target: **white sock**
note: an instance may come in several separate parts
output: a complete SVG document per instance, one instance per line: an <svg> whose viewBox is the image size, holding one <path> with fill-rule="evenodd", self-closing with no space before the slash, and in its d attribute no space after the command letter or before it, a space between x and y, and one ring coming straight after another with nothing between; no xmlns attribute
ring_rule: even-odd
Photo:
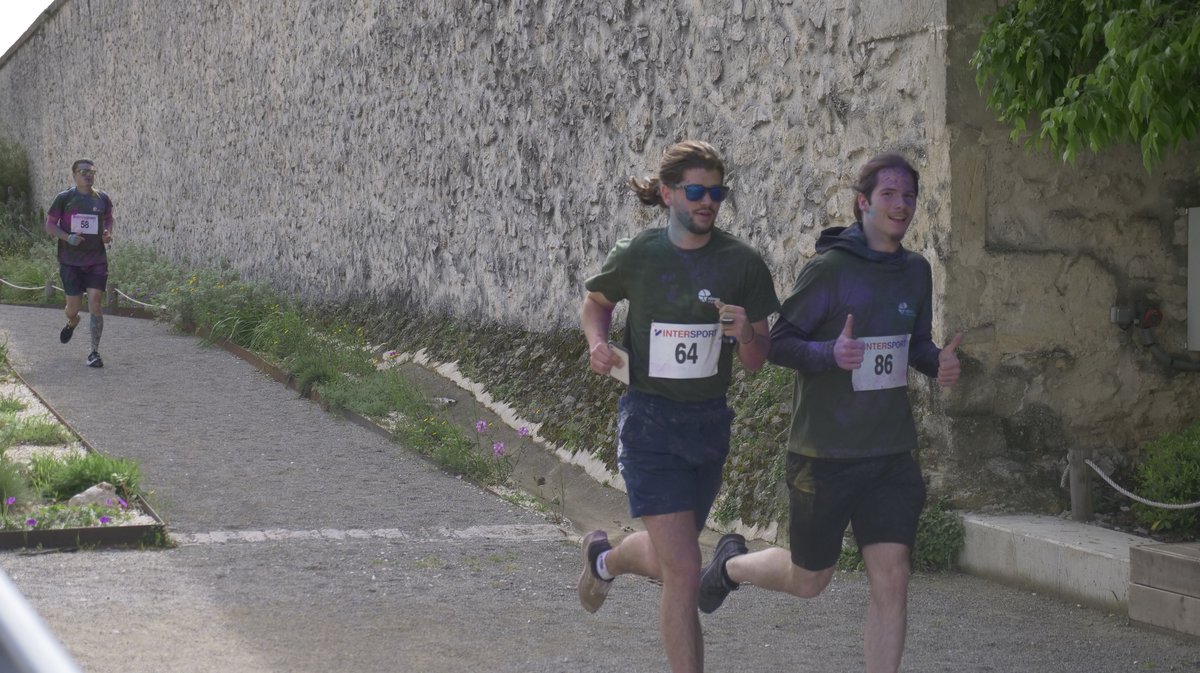
<svg viewBox="0 0 1200 673"><path fill-rule="evenodd" d="M598 555L596 565L597 574L602 580L609 581L615 579L615 575L611 574L607 569L606 562L606 557L612 550L607 550L602 552Z"/></svg>

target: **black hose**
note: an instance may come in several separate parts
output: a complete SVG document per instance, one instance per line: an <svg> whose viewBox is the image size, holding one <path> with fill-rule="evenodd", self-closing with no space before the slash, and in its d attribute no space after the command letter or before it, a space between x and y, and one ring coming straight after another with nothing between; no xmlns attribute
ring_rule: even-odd
<svg viewBox="0 0 1200 673"><path fill-rule="evenodd" d="M1149 350L1154 358L1163 365L1173 369L1184 371L1200 372L1200 362L1174 356L1168 353L1156 342L1150 329L1145 327L1137 329L1141 336L1141 345Z"/></svg>

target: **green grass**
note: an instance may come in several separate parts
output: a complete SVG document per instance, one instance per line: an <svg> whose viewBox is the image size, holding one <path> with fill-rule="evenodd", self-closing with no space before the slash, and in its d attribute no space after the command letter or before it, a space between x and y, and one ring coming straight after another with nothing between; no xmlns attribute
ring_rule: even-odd
<svg viewBox="0 0 1200 673"><path fill-rule="evenodd" d="M348 409L376 419L382 419L393 412L412 417L427 415L431 408L424 394L395 370L380 370L372 373L363 378L356 380L345 378L320 387L321 400L333 410Z"/></svg>
<svg viewBox="0 0 1200 673"><path fill-rule="evenodd" d="M33 502L35 494L29 483L27 478L20 466L6 459L0 458L0 511L6 515L13 506L23 506ZM11 497L12 503L8 502Z"/></svg>
<svg viewBox="0 0 1200 673"><path fill-rule="evenodd" d="M41 530L92 527L110 525L118 525L133 518L133 513L119 504L107 505L90 504L86 505L70 505L63 503L52 503L38 506L24 512L18 516L3 516L0 520L4 530Z"/></svg>
<svg viewBox="0 0 1200 673"><path fill-rule="evenodd" d="M18 399L10 397L0 397L0 414L13 414L22 411L26 408L26 404Z"/></svg>
<svg viewBox="0 0 1200 673"><path fill-rule="evenodd" d="M45 497L51 500L62 500L73 496L101 482L106 482L114 486L121 497L128 499L140 494L140 470L136 462L128 459L116 458L96 453L86 453L61 458L43 455L34 455L30 469L32 485Z"/></svg>
<svg viewBox="0 0 1200 673"><path fill-rule="evenodd" d="M58 422L45 419L34 418L17 420L4 423L0 430L0 446L28 445L49 446L64 444L70 442L73 438L69 432Z"/></svg>

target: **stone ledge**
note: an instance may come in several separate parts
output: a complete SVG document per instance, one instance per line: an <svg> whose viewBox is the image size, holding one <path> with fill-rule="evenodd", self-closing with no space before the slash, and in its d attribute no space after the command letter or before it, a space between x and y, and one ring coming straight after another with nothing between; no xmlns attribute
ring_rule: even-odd
<svg viewBox="0 0 1200 673"><path fill-rule="evenodd" d="M1149 539L1106 529L1093 525L1037 515L1011 515L995 516L968 514L963 517L965 529L965 543L958 564L966 572L1008 584L1054 595L1066 600L1113 612L1125 612L1129 596L1130 548L1154 542Z"/></svg>

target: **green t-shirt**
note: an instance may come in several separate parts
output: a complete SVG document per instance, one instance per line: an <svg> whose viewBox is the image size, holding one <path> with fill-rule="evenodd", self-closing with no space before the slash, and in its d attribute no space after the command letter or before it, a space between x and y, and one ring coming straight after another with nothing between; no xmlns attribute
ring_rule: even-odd
<svg viewBox="0 0 1200 673"><path fill-rule="evenodd" d="M769 270L759 254L753 248L724 231L714 228L708 244L696 250L682 250L669 241L666 228L655 228L616 242L601 271L584 282L588 291L602 293L610 302L629 301L624 344L630 352L630 387L636 390L683 402L716 399L725 394L731 379L733 344L722 341L715 300L743 307L751 323L766 319L780 307Z"/></svg>

